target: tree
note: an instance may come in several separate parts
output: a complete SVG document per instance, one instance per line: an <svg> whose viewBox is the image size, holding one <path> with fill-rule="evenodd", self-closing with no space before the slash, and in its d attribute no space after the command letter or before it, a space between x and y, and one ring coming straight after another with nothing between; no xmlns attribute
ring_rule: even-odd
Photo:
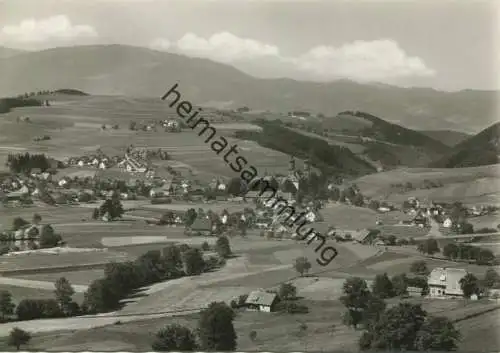
<svg viewBox="0 0 500 353"><path fill-rule="evenodd" d="M238 177L237 177L230 179L227 189L227 191L230 195L237 196L241 195L244 190L244 183L242 179Z"/></svg>
<svg viewBox="0 0 500 353"><path fill-rule="evenodd" d="M89 286L87 290L84 295L84 301L82 306L85 307L88 312L92 314L105 312L119 308L120 293L114 288L112 282L108 279L104 278L93 281Z"/></svg>
<svg viewBox="0 0 500 353"><path fill-rule="evenodd" d="M166 278L175 278L182 274L183 266L183 260L180 248L174 245L171 245L164 248L162 252L162 260Z"/></svg>
<svg viewBox="0 0 500 353"><path fill-rule="evenodd" d="M10 331L10 333L8 339L8 345L10 346L14 346L19 351L21 345L24 345L28 343L31 339L31 335L27 332L23 330L16 327Z"/></svg>
<svg viewBox="0 0 500 353"><path fill-rule="evenodd" d="M343 285L343 294L340 298L340 300L348 310L346 314L344 314L344 323L349 326L356 328L363 318L363 312L367 306L367 301L371 294L368 288L366 281L358 277L351 277L346 280Z"/></svg>
<svg viewBox="0 0 500 353"><path fill-rule="evenodd" d="M286 300L295 299L297 294L297 288L293 285L290 283L284 283L282 284L281 284L278 291L278 295L281 300Z"/></svg>
<svg viewBox="0 0 500 353"><path fill-rule="evenodd" d="M309 261L306 257L300 257L296 259L294 265L295 270L302 276L305 274L309 271L311 267L311 263Z"/></svg>
<svg viewBox="0 0 500 353"><path fill-rule="evenodd" d="M456 329L451 321L445 317L428 317L422 325L416 336L415 347L416 348L421 351L452 351L456 349L461 338L460 332Z"/></svg>
<svg viewBox="0 0 500 353"><path fill-rule="evenodd" d="M207 243L206 241L202 243L201 249L204 251L209 251L210 249L210 244L209 246L208 241Z"/></svg>
<svg viewBox="0 0 500 353"><path fill-rule="evenodd" d="M257 338L257 332L255 330L251 330L253 331L250 331L249 336L250 339L253 343Z"/></svg>
<svg viewBox="0 0 500 353"><path fill-rule="evenodd" d="M490 264L495 260L495 256L493 252L489 249L480 249L479 254L476 259L477 264L481 265L485 265Z"/></svg>
<svg viewBox="0 0 500 353"><path fill-rule="evenodd" d="M216 242L215 249L218 254L221 258L228 258L231 254L231 250L229 240L226 236L222 236L218 238Z"/></svg>
<svg viewBox="0 0 500 353"><path fill-rule="evenodd" d="M43 248L49 248L57 246L60 242L61 242L62 238L59 234L56 234L53 228L50 224L48 224L43 226L41 230L40 241L40 247Z"/></svg>
<svg viewBox="0 0 500 353"><path fill-rule="evenodd" d="M452 243L448 243L450 244L446 244L443 248L443 255L448 258L452 259L456 259L458 256L459 252L459 248L456 244Z"/></svg>
<svg viewBox="0 0 500 353"><path fill-rule="evenodd" d="M420 275L427 276L430 272L425 261L423 260L418 260L414 262L413 262L410 267L410 271L415 274Z"/></svg>
<svg viewBox="0 0 500 353"><path fill-rule="evenodd" d="M393 276L391 280L393 288L394 294L396 296L404 296L408 294L407 290L408 284L408 279L405 273L404 273L397 275Z"/></svg>
<svg viewBox="0 0 500 353"><path fill-rule="evenodd" d="M440 250L436 239L428 239L418 245L418 251L424 254L432 255L439 252Z"/></svg>
<svg viewBox="0 0 500 353"><path fill-rule="evenodd" d="M396 306L394 306L385 311L376 322L368 326L366 331L360 340L360 348L378 350L404 350L408 351L415 350L416 340L417 334L425 321L427 314L419 304L401 303Z"/></svg>
<svg viewBox="0 0 500 353"><path fill-rule="evenodd" d="M72 296L75 292L69 281L64 277L60 277L55 283L55 296L58 303L62 311L66 314L68 314L70 310L70 305L72 301Z"/></svg>
<svg viewBox="0 0 500 353"><path fill-rule="evenodd" d="M176 324L171 324L160 330L156 334L155 339L152 345L152 349L155 351L165 352L174 351L192 351L197 350L197 345L196 340L194 335L189 328Z"/></svg>
<svg viewBox="0 0 500 353"><path fill-rule="evenodd" d="M387 274L388 273L386 273L382 274L376 275L372 285L372 292L374 295L379 297L383 299L385 298L389 298L393 296L394 296L394 291L392 283Z"/></svg>
<svg viewBox="0 0 500 353"><path fill-rule="evenodd" d="M480 291L479 282L478 280L473 274L469 273L460 279L459 283L461 288L463 292L463 296L466 298L470 298L473 294L479 295L479 289Z"/></svg>
<svg viewBox="0 0 500 353"><path fill-rule="evenodd" d="M0 292L0 313L3 321L5 320L6 316L12 315L14 312L15 305L12 300L12 296L10 292L4 290Z"/></svg>
<svg viewBox="0 0 500 353"><path fill-rule="evenodd" d="M376 295L371 294L367 296L365 305L361 317L361 321L364 325L366 327L375 323L380 317L386 308L386 304L384 300Z"/></svg>
<svg viewBox="0 0 500 353"><path fill-rule="evenodd" d="M492 288L499 283L500 283L500 276L497 271L496 272L493 268L489 268L486 272L484 276L483 283L486 288Z"/></svg>
<svg viewBox="0 0 500 353"><path fill-rule="evenodd" d="M202 254L200 250L196 248L191 248L182 254L183 258L184 268L186 275L190 276L194 275L198 275L202 273L205 268L205 262Z"/></svg>
<svg viewBox="0 0 500 353"><path fill-rule="evenodd" d="M99 211L100 215L102 216L108 214L111 221L122 216L124 212L123 206L120 199L120 195L119 193L115 191L110 199L105 200L105 202L100 206Z"/></svg>
<svg viewBox="0 0 500 353"><path fill-rule="evenodd" d="M33 224L38 224L42 221L42 217L37 213L36 212L33 216L32 221Z"/></svg>
<svg viewBox="0 0 500 353"><path fill-rule="evenodd" d="M13 221L12 228L13 231L16 231L29 224L29 222L20 217L15 217Z"/></svg>
<svg viewBox="0 0 500 353"><path fill-rule="evenodd" d="M200 350L215 351L235 351L237 342L236 343L237 336L234 327L233 322L235 315L234 311L226 304L222 302L212 302L206 310L202 310L198 325L198 331L200 342Z"/></svg>
<svg viewBox="0 0 500 353"><path fill-rule="evenodd" d="M99 219L100 214L99 209L100 208L94 208L92 215L92 219L95 220Z"/></svg>
<svg viewBox="0 0 500 353"><path fill-rule="evenodd" d="M198 216L195 209L193 208L189 208L184 215L184 222L186 226L186 227L190 227L193 224L197 217Z"/></svg>

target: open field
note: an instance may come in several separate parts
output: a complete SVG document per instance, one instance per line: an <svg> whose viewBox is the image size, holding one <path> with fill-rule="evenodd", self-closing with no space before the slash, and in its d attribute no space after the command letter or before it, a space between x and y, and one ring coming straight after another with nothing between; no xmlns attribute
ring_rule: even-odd
<svg viewBox="0 0 500 353"><path fill-rule="evenodd" d="M96 279L102 278L104 275L103 269L93 269L89 270L69 271L56 272L19 275L13 274L8 277L30 280L54 282L61 277L65 277L71 284L78 285L87 285L91 282Z"/></svg>
<svg viewBox="0 0 500 353"><path fill-rule="evenodd" d="M49 290L45 289L17 286L4 284L0 284L0 291L5 290L11 293L13 300L16 305L23 299L55 299L54 291L55 287ZM75 293L72 298L79 303L82 303L84 298L83 293Z"/></svg>
<svg viewBox="0 0 500 353"><path fill-rule="evenodd" d="M500 194L498 187L500 180L500 172L499 165L486 166L469 168L440 169L420 168L403 168L391 171L369 175L360 178L355 181L363 194L370 197L381 198L387 199L394 202L401 202L405 200L410 196L437 201L461 201L465 203L484 204L496 204L500 203ZM443 187L428 189L416 190L406 193L394 193L391 189L391 184L404 183L409 182L416 185L421 183L426 179L435 182L439 181L445 185Z"/></svg>
<svg viewBox="0 0 500 353"><path fill-rule="evenodd" d="M200 179L209 179L217 175L231 177L236 175L229 167L223 159L210 149L210 145L204 142L206 137L198 135L197 131L186 130L180 133L129 131L128 126L129 121L175 118L177 113L161 101L144 103L136 105L136 100L125 106L118 97L91 97L78 100L70 101L66 104L47 107L25 107L16 109L4 115L0 127L4 131L8 131L7 136L12 136L12 140L0 141L3 147L24 148L31 152L43 152L60 159L82 154L82 150L94 150L100 147L104 152L112 155L123 154L126 147L132 143L138 147L161 148L167 151L173 159L186 165ZM245 129L260 129L256 125L245 123L223 123L215 125L219 135L227 137L231 144L238 144L238 151L242 155L263 174L265 170L280 172L286 172L288 165L288 158L283 154L260 146L252 142L229 138L231 131ZM120 124L120 129L101 131L101 124ZM51 136L51 140L34 143L33 137L45 134ZM17 116L29 116L33 123L15 123ZM0 164L6 157L7 151L0 150Z"/></svg>
<svg viewBox="0 0 500 353"><path fill-rule="evenodd" d="M113 261L125 261L131 258L128 254L110 251L103 252L92 252L70 253L54 255L40 254L35 254L20 256L2 257L0 263L0 272L5 273L10 273L14 271L40 271L44 269L50 269L54 268L63 269L67 267L87 266L103 264Z"/></svg>
<svg viewBox="0 0 500 353"><path fill-rule="evenodd" d="M238 336L237 346L240 351L268 351L285 349L289 351L334 351L353 352L357 351L357 340L362 332L349 329L341 323L340 317L345 308L337 301L305 301L311 310L308 314L293 316L275 313L239 312L234 321L235 328ZM111 350L146 351L151 349L152 334L168 324L175 323L195 329L199 318L198 314L124 322L120 325L111 325L85 330L62 331L50 333L41 333L35 335L28 348L42 350L94 350L107 351ZM493 328L498 328L498 311L485 314L458 323L464 338L458 352L474 351L479 352L494 351L499 346ZM446 316L453 318L460 317L466 312L486 310L487 305L474 303L464 306L460 301L447 304ZM443 315L443 308L430 303L423 307L432 314ZM481 328L491 332L491 338L482 345L478 334ZM298 327L301 322L307 322L308 334L298 340ZM249 338L250 331L257 331L257 339L253 343Z"/></svg>

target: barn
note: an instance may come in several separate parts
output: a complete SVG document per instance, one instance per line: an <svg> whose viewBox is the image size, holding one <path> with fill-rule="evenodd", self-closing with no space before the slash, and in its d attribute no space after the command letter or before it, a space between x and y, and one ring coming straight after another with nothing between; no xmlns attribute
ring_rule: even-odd
<svg viewBox="0 0 500 353"><path fill-rule="evenodd" d="M273 293L270 293L262 291L252 291L248 296L245 302L245 305L248 310L267 312L272 312L277 299L277 295Z"/></svg>

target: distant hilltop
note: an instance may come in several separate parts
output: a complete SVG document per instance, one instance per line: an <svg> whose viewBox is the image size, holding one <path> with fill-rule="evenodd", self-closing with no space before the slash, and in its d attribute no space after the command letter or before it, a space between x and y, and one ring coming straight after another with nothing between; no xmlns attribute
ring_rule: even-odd
<svg viewBox="0 0 500 353"><path fill-rule="evenodd" d="M89 94L80 90L74 89L69 89L65 88L67 89L58 89L53 91L53 93L58 94L74 95L81 96L89 96Z"/></svg>

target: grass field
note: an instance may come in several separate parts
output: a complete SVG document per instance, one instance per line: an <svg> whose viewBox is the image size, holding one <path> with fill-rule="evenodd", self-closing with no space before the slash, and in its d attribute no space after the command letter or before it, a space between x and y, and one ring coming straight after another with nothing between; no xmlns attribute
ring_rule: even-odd
<svg viewBox="0 0 500 353"><path fill-rule="evenodd" d="M72 284L83 285L87 285L91 282L96 279L102 278L104 275L103 269L93 269L89 270L69 271L65 271L46 273L42 273L23 275L11 275L8 277L16 278L39 281L43 281L54 282L59 278L64 277Z"/></svg>
<svg viewBox="0 0 500 353"><path fill-rule="evenodd" d="M440 169L412 168L414 169L403 168L386 172L373 174L359 178L355 182L361 190L364 195L371 197L381 197L394 202L401 202L405 200L410 196L437 201L453 201L457 200L465 203L484 204L496 204L500 203L500 193L497 186L498 186L500 175L499 165L486 166L469 168ZM446 186L429 189L416 190L406 193L396 193L391 190L391 184L401 183L405 183L409 182L416 185L421 183L426 179L435 182L439 181Z"/></svg>
<svg viewBox="0 0 500 353"><path fill-rule="evenodd" d="M218 175L232 177L236 175L221 157L210 149L210 144L204 143L205 137L199 137L197 131L186 130L180 133L129 131L128 127L129 121L154 120L176 117L176 113L162 102L142 101L135 99L124 102L129 99L114 97L89 97L84 99L74 100L48 107L26 107L17 109L3 116L0 129L9 132L0 144L6 150L0 149L0 164L3 164L9 149L22 148L32 152L44 152L56 158L65 158L73 155L77 156L82 154L82 150L91 151L100 147L105 153L113 155L122 155L128 145L133 144L138 147L161 148L167 151L173 159L182 163L199 179L210 179ZM260 146L252 142L236 140L229 137L234 130L254 130L260 127L246 123L225 122L214 125L219 135L227 137L231 144L238 144L238 152L242 155L263 174L266 171L286 172L288 165L288 158L283 154ZM101 124L119 124L121 129L101 131ZM52 140L34 143L32 139L38 135L50 135ZM18 116L29 116L33 123L15 123Z"/></svg>

